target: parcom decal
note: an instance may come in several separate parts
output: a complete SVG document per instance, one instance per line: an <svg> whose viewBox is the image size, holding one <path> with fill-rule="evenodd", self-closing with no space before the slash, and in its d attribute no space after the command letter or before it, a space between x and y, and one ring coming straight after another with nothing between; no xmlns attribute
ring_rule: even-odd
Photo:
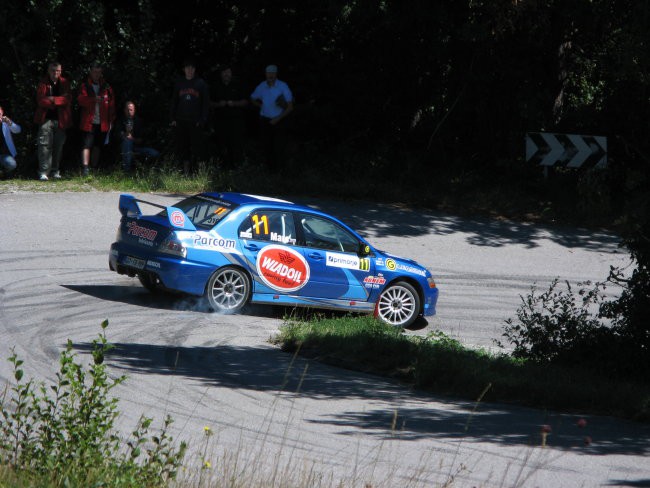
<svg viewBox="0 0 650 488"><path fill-rule="evenodd" d="M279 291L286 292L296 291L301 288L309 281L310 269L307 262L301 254L287 247L274 245L270 245L265 247L258 253L256 267L262 281L272 288Z"/></svg>

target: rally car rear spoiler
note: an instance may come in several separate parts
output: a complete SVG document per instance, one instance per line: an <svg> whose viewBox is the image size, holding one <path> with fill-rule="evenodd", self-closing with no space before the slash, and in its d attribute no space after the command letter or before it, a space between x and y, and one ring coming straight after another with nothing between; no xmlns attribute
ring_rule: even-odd
<svg viewBox="0 0 650 488"><path fill-rule="evenodd" d="M119 201L119 210L123 216L131 218L140 218L143 214L138 203L144 203L162 209L166 210L167 217L170 224L174 228L192 231L196 231L196 228L188 216L181 210L176 207L170 206L165 206L136 198L132 195L128 194L121 194Z"/></svg>

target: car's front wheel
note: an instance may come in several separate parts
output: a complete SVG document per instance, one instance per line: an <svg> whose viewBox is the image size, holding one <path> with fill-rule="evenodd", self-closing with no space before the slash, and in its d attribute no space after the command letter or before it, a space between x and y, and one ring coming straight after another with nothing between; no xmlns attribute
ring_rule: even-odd
<svg viewBox="0 0 650 488"><path fill-rule="evenodd" d="M227 313L233 313L239 311L249 300L251 289L250 280L247 274L243 271L237 268L231 267L225 267L218 270L212 275L208 282L206 292L207 298L210 306L216 311Z"/></svg>
<svg viewBox="0 0 650 488"><path fill-rule="evenodd" d="M377 303L376 314L381 320L390 325L402 327L407 327L414 323L420 314L420 299L419 295L413 286L406 282L401 281L388 286L381 294Z"/></svg>

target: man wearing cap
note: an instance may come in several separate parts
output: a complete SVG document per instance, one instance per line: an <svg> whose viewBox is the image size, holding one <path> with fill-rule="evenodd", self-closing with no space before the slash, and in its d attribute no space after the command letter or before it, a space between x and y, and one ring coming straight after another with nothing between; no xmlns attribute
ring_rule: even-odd
<svg viewBox="0 0 650 488"><path fill-rule="evenodd" d="M276 65L270 65L265 68L266 80L259 84L251 95L251 100L253 104L260 108L260 135L264 150L267 167L271 170L277 169L286 143L286 128L284 119L293 109L293 95L287 84L277 78L278 69Z"/></svg>

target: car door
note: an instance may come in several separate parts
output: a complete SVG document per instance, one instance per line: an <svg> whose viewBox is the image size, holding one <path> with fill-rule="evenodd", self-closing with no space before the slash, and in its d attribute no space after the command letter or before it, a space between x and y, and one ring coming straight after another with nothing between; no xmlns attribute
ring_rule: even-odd
<svg viewBox="0 0 650 488"><path fill-rule="evenodd" d="M253 293L288 294L293 294L308 283L309 277L309 268L302 253L297 247L296 229L292 212L274 209L259 209L252 212L240 225L239 232L243 252L252 274L256 277L253 286Z"/></svg>
<svg viewBox="0 0 650 488"><path fill-rule="evenodd" d="M301 233L300 246L310 271L310 277L308 282L299 292L301 296L318 298L343 299L366 301L368 297L368 290L364 285L364 280L374 273L374 265L369 257L360 257L358 253L361 243L357 237L335 221L320 215L300 212L297 219Z"/></svg>

